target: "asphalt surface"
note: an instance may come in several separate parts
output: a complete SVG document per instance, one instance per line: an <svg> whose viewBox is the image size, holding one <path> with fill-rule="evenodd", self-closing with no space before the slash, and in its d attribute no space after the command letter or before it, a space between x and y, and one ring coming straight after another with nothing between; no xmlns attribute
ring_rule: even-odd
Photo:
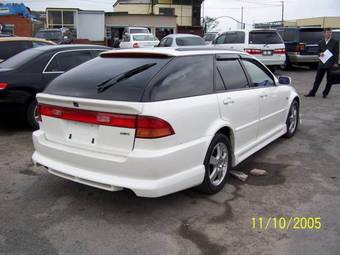
<svg viewBox="0 0 340 255"><path fill-rule="evenodd" d="M232 177L223 191L213 196L208 196L189 190L156 199L138 198L130 191L111 193L61 179L48 174L44 169L34 167L31 162L32 147L31 132L22 122L12 118L1 117L0 122L0 254L172 254L319 254L328 255L340 254L340 103L340 86L334 87L328 99L322 99L320 90L316 98L307 99L302 97L301 126L295 137L291 139L280 139L254 155L237 169L247 172L254 168L260 168L268 171L268 175L263 177L250 176L244 183ZM252 229L252 217L294 217L321 217L321 229L276 229L272 226L265 229ZM300 69L284 73L291 76L296 87L300 94L307 92L310 88L315 75L314 71Z"/></svg>

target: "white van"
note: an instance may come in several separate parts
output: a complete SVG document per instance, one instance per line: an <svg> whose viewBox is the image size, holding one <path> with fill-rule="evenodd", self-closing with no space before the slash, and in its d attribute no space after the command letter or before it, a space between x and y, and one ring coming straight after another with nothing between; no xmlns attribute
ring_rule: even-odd
<svg viewBox="0 0 340 255"><path fill-rule="evenodd" d="M242 51L252 55L257 58L263 63L267 66L272 67L280 66L284 64L286 59L285 50L285 45L283 40L277 31L268 29L262 30L255 29L253 30L234 30L228 31L223 33L213 41L213 46L233 50Z"/></svg>

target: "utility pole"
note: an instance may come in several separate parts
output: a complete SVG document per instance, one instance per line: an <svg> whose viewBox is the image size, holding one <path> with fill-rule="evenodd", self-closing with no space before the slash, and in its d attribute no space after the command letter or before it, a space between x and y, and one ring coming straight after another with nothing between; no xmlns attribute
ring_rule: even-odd
<svg viewBox="0 0 340 255"><path fill-rule="evenodd" d="M284 26L284 8L285 8L284 4L284 0L281 1L282 7L282 13L281 24L283 28Z"/></svg>
<svg viewBox="0 0 340 255"><path fill-rule="evenodd" d="M244 8L242 5L241 10L241 29L244 29L244 24L243 20L244 12Z"/></svg>

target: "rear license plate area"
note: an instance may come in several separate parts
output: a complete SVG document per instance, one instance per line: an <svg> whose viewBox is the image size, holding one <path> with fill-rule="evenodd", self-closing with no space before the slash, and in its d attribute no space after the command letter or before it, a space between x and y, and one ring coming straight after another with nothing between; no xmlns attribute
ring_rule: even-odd
<svg viewBox="0 0 340 255"><path fill-rule="evenodd" d="M79 144L88 145L95 144L97 140L98 137L99 127L98 125L85 123L69 121L68 123L68 127L65 139L69 142Z"/></svg>
<svg viewBox="0 0 340 255"><path fill-rule="evenodd" d="M271 50L263 50L262 53L263 56L269 56L273 55L273 51Z"/></svg>

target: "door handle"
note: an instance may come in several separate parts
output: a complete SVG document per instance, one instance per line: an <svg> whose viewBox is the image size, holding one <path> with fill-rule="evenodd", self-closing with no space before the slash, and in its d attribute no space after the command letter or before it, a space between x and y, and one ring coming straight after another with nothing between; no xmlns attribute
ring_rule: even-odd
<svg viewBox="0 0 340 255"><path fill-rule="evenodd" d="M232 98L228 98L223 100L223 104L226 105L234 104L235 103L234 100L230 99Z"/></svg>

